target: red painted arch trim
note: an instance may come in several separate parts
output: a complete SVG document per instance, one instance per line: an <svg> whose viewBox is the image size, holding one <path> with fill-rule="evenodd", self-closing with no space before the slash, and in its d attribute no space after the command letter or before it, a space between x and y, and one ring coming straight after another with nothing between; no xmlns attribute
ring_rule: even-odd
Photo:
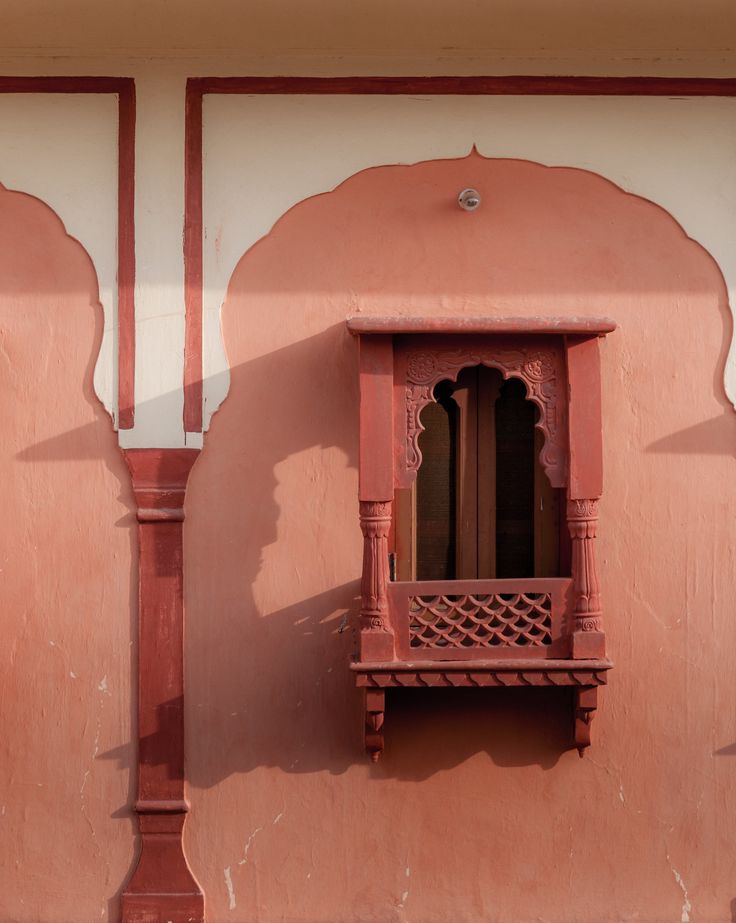
<svg viewBox="0 0 736 923"><path fill-rule="evenodd" d="M109 93L118 95L118 218L117 229L118 363L118 429L131 429L134 424L135 350L135 226L134 222L135 190L135 130L136 108L135 85L133 78L84 76L0 76L0 93L34 93L87 94Z"/></svg>
<svg viewBox="0 0 736 923"><path fill-rule="evenodd" d="M185 214L183 238L184 246L185 322L184 387L183 422L185 432L201 432L203 420L202 358L203 260L203 205L202 201L203 181L203 93L195 88L191 79L187 84L185 108Z"/></svg>
<svg viewBox="0 0 736 923"><path fill-rule="evenodd" d="M118 172L118 406L118 424L120 429L132 429L134 424L135 394L135 172L135 137L136 103L134 82L130 80L118 91L119 147Z"/></svg>
<svg viewBox="0 0 736 923"><path fill-rule="evenodd" d="M243 94L352 94L385 95L417 94L430 95L564 95L719 96L736 96L736 78L667 77L543 76L455 76L393 77L389 76L329 77L278 77L213 77L191 78L188 83L192 93Z"/></svg>
<svg viewBox="0 0 736 923"><path fill-rule="evenodd" d="M203 141L202 106L204 94L269 94L458 95L640 96L659 97L736 97L736 78L669 77L527 76L437 76L415 77L368 76L350 77L190 77L186 90L185 161L185 210L184 233L185 287L184 427L186 432L201 432L203 421L202 390L202 300L203 269L202 150Z"/></svg>

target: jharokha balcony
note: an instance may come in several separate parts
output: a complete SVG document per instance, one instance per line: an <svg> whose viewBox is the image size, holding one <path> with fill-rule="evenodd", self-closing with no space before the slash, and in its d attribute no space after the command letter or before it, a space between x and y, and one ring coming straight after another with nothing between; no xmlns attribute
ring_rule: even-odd
<svg viewBox="0 0 736 923"><path fill-rule="evenodd" d="M571 686L575 692L572 741L581 753L590 743L590 724L597 706L597 693L613 664L606 657L595 549L599 499L602 491L599 338L616 327L606 319L355 318L347 326L360 340L360 520L364 541L359 653L351 665L358 686L365 690L366 749L375 761L382 753L386 688L399 687Z"/></svg>

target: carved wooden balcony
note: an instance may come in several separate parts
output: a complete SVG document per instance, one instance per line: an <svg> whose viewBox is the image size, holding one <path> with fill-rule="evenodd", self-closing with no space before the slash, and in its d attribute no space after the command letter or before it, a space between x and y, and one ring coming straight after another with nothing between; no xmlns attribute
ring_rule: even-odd
<svg viewBox="0 0 736 923"><path fill-rule="evenodd" d="M386 688L401 687L569 686L574 689L574 745L581 751L590 744L590 724L597 706L597 692L612 665L606 657L595 549L602 466L598 338L615 329L612 321L598 319L360 318L348 321L349 330L360 337L361 422L360 427L360 520L364 541L359 654L351 665L358 687L365 689L366 747L374 761L382 752ZM452 418L435 440L423 415L430 404L440 402ZM532 511L523 522L519 543L519 509L507 510L509 497ZM418 579L434 568L453 573L451 579ZM437 454L424 464L435 465L422 483L422 452ZM512 378L521 383L514 393L503 385ZM508 429L509 409L522 415ZM519 577L498 573L517 569L531 573ZM533 417L521 405L534 404ZM536 437L521 430L535 427Z"/></svg>

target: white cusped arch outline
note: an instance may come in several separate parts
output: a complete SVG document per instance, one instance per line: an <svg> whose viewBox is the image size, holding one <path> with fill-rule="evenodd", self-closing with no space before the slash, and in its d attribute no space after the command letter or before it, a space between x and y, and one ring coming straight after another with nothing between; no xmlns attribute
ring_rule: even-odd
<svg viewBox="0 0 736 923"><path fill-rule="evenodd" d="M228 391L229 372L220 330L220 312L231 276L240 258L287 212L301 201L333 190L354 174L371 167L464 157L473 147L485 158L526 160L546 166L579 169L599 175L622 190L664 209L714 260L726 281L732 313L736 300L736 177L730 152L736 147L736 100L723 98L694 99L642 98L456 97L390 98L331 97L253 98L227 96L207 99L206 141L203 353L205 425ZM732 341L725 369L725 393L736 406L736 349ZM315 117L319 119L320 132L314 132ZM300 151L296 170L293 151Z"/></svg>
<svg viewBox="0 0 736 923"><path fill-rule="evenodd" d="M115 415L109 402L103 399L96 386L95 375L99 364L104 340L105 318L104 306L101 300L99 278L94 262L90 253L77 237L70 233L64 221L57 211L47 202L38 196L20 189L12 189L0 183L0 196L16 196L31 201L38 209L39 214L52 223L58 226L59 231L71 242L78 251L80 258L87 262L91 273L94 279L94 295L90 308L98 315L96 322L100 322L100 331L93 348L93 353L90 357L89 369L94 370L91 377L91 382L95 396L106 413L110 416L111 422L115 425Z"/></svg>

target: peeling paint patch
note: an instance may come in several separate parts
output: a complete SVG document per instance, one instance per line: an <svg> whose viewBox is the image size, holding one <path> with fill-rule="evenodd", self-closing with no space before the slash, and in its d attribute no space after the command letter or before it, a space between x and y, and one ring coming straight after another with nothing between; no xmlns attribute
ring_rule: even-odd
<svg viewBox="0 0 736 923"><path fill-rule="evenodd" d="M111 695L108 685L107 675L103 676L103 677L98 685L98 690L104 694Z"/></svg>
<svg viewBox="0 0 736 923"><path fill-rule="evenodd" d="M685 884L679 872L674 868L668 854L667 858L676 882L682 891L683 895L683 901L681 913L681 923L690 923L690 914L692 907Z"/></svg>
<svg viewBox="0 0 736 923"><path fill-rule="evenodd" d="M73 679L77 679L78 677L76 673L72 671L70 671L69 676Z"/></svg>
<svg viewBox="0 0 736 923"><path fill-rule="evenodd" d="M236 907L236 900L231 873L231 867L229 866L224 869L224 876L228 894L229 904L229 909L233 911Z"/></svg>
<svg viewBox="0 0 736 923"><path fill-rule="evenodd" d="M398 910L404 910L407 901L410 893L408 884L407 887L402 893L398 905ZM411 873L410 867L407 865L405 868L405 876L408 880ZM403 920L403 914L402 917Z"/></svg>
<svg viewBox="0 0 736 923"><path fill-rule="evenodd" d="M284 812L280 812L274 819L272 823L275 825L280 822L284 815Z"/></svg>

